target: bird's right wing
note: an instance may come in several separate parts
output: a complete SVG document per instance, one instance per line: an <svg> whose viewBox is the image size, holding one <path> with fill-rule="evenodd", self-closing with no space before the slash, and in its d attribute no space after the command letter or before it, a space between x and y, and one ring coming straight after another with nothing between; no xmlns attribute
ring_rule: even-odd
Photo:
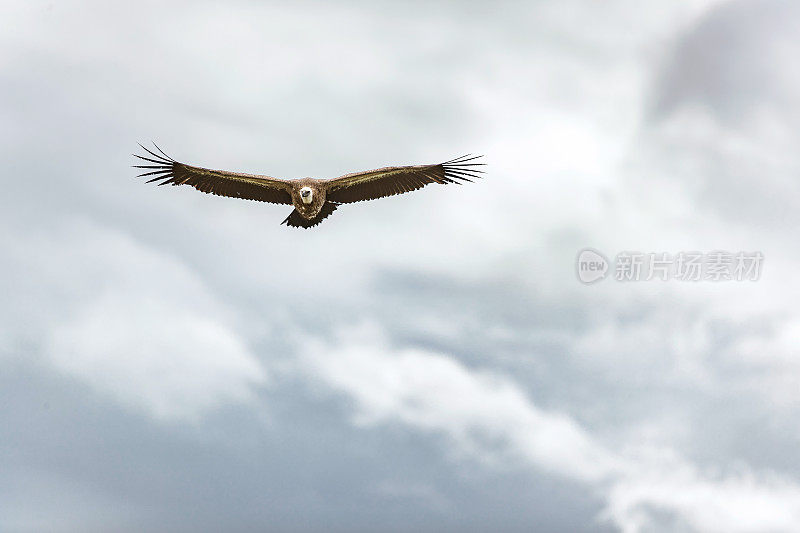
<svg viewBox="0 0 800 533"><path fill-rule="evenodd" d="M231 172L191 166L175 161L154 145L161 155L157 155L140 144L141 148L147 152L148 156L133 154L137 158L146 161L147 165L134 165L135 168L147 170L138 176L154 176L146 182L158 182L158 185L190 185L202 192L223 196L281 204L292 204L290 191L291 187L288 181L272 177Z"/></svg>
<svg viewBox="0 0 800 533"><path fill-rule="evenodd" d="M380 198L417 190L431 183L447 184L458 183L480 177L483 171L475 169L485 164L475 162L480 156L463 156L443 163L434 165L387 167L369 171L349 174L328 180L327 198L331 201L342 203L349 203Z"/></svg>

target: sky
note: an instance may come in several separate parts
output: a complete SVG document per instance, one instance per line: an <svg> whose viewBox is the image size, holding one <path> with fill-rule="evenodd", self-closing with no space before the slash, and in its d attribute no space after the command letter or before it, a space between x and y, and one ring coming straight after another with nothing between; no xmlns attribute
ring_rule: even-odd
<svg viewBox="0 0 800 533"><path fill-rule="evenodd" d="M54 2L0 1L0 387L0 531L374 531L779 532L800 530L800 383L799 236L800 5L789 0L580 0L513 2L294 2ZM329 177L388 165L433 163L471 152L485 155L486 179L460 187L432 186L406 195L344 206L312 231L280 226L290 208L205 195L186 187L156 188L135 177L133 152L152 139L175 159L194 165L284 177ZM757 251L765 258L755 281L604 280L586 285L576 277L576 256L589 247L612 259L622 252Z"/></svg>

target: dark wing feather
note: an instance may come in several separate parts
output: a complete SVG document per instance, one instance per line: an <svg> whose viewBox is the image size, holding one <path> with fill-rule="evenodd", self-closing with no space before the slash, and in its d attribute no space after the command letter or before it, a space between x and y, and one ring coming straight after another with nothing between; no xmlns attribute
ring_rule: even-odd
<svg viewBox="0 0 800 533"><path fill-rule="evenodd" d="M312 219L307 219L301 216L297 210L293 210L290 214L281 224L281 225L285 224L292 227L302 227L306 229L316 226L329 216L337 209L339 204L333 202L327 201L323 206L317 216Z"/></svg>
<svg viewBox="0 0 800 533"><path fill-rule="evenodd" d="M214 170L182 164L169 157L154 144L160 155L153 152L141 145L147 156L132 154L138 158L148 163L144 165L134 165L135 168L146 169L140 176L154 176L146 182L158 182L158 185L190 185L203 192L223 196L268 202L279 204L292 204L289 181L270 177Z"/></svg>
<svg viewBox="0 0 800 533"><path fill-rule="evenodd" d="M481 156L463 156L441 164L413 166L387 167L365 172L355 173L328 180L327 198L332 201L343 203L349 203L380 198L417 190L431 183L447 184L452 183L459 183L481 177L482 171L474 168L485 164L473 162Z"/></svg>

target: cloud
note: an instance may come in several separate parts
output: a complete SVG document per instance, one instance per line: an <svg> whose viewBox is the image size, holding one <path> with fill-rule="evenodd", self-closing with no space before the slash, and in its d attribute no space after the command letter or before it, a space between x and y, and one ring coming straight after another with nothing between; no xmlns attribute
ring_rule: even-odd
<svg viewBox="0 0 800 533"><path fill-rule="evenodd" d="M754 472L745 467L742 471L724 474L702 471L670 449L650 447L613 451L568 415L538 407L515 381L495 372L468 368L449 355L423 350L390 347L376 326L365 325L360 328L345 330L336 344L330 346L315 340L304 341L299 371L352 401L353 423L360 427L394 424L445 437L451 457L476 461L486 467L504 469L525 465L537 471L550 472L574 480L599 493L607 505L600 518L609 520L623 531L668 530L677 525L703 531L788 531L800 521L800 484L767 472Z"/></svg>
<svg viewBox="0 0 800 533"><path fill-rule="evenodd" d="M359 425L396 421L421 429L444 434L460 452L478 459L493 461L521 460L538 464L578 479L597 480L614 470L614 457L596 446L570 418L544 412L535 407L514 383L488 372L472 372L452 358L421 350L405 349L395 353L378 344L355 341L333 349L314 343L304 349L308 358L305 364L327 385L348 395L356 402L358 415L356 420ZM358 332L346 331L342 337L360 337Z"/></svg>
<svg viewBox="0 0 800 533"><path fill-rule="evenodd" d="M632 463L630 472L612 484L607 495L608 506L602 517L612 520L623 532L680 530L717 532L793 531L800 522L800 484L770 473L757 473L746 467L740 467L738 472L723 474L701 471L694 465L668 452L650 451L649 456Z"/></svg>
<svg viewBox="0 0 800 533"><path fill-rule="evenodd" d="M90 529L96 506L109 507L107 528L260 529L277 518L283 529L323 529L332 517L341 530L377 530L413 515L415 529L595 530L593 515L602 504L611 527L633 530L792 528L796 499L797 315L791 295L797 293L796 68L796 8L789 2L568 1L501 5L435 3L415 12L391 5L255 4L109 7L102 3L5 2L0 9L9 29L0 35L2 160L0 358L0 410L17 469L0 486L19 503L13 524L23 524L49 507L47 495L72 489L61 505L73 529ZM351 206L312 233L289 232L277 225L287 214L282 207L210 197L183 188L153 189L131 179L129 151L148 137L189 163L285 176L330 175L402 161L423 162L475 149L487 154L490 175L480 183ZM764 251L768 267L754 284L579 284L574 277L574 253L587 245L605 252L726 248ZM266 387L270 392L270 424L252 423ZM475 490L464 477L490 471L494 482ZM374 333L341 327L365 318L378 324ZM349 406L346 417L329 400L333 394ZM556 478L566 480L569 491L550 491ZM281 372L300 361L300 379ZM661 103L660 114L646 115L650 102ZM375 497L366 517L362 496ZM62 406L57 417L40 405Z"/></svg>
<svg viewBox="0 0 800 533"><path fill-rule="evenodd" d="M266 372L237 332L230 326L231 316L190 269L175 258L142 245L124 234L83 221L72 220L50 235L29 234L28 240L8 242L9 234L4 234L6 247L16 268L6 273L7 290L11 298L24 300L16 310L24 315L10 318L3 329L6 351L13 356L19 343L33 343L56 371L86 384L103 397L144 412L158 419L195 421L208 412L228 403L253 402L255 390L266 383ZM14 328L18 322L36 324L36 329L24 333ZM19 288L29 284L28 292L20 294Z"/></svg>
<svg viewBox="0 0 800 533"><path fill-rule="evenodd" d="M264 384L265 371L236 334L212 315L183 307L164 295L114 291L111 295L101 296L82 308L76 309L73 317L53 328L46 349L56 369L65 374L81 380L103 395L135 408L143 409L159 419L183 419L196 420L208 411L227 403L250 402L254 400L253 389Z"/></svg>

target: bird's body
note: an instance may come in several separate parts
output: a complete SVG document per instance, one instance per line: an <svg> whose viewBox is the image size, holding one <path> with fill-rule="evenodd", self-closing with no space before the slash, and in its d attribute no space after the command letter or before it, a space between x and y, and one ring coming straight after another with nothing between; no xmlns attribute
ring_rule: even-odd
<svg viewBox="0 0 800 533"><path fill-rule="evenodd" d="M295 208L303 218L312 219L316 217L320 212L326 200L326 190L323 181L311 178L304 178L290 181L292 202Z"/></svg>
<svg viewBox="0 0 800 533"><path fill-rule="evenodd" d="M295 210L282 222L290 226L309 228L317 225L342 204L374 199L416 190L430 183L459 183L480 176L481 171L473 168L483 164L473 162L477 157L464 156L438 165L429 165L390 167L350 174L331 179L304 178L289 180L196 167L177 162L168 156L156 146L161 156L142 146L149 156L133 155L149 164L135 166L147 170L139 176L155 176L147 182L159 181L159 185L190 185L203 192L230 197L293 205Z"/></svg>

